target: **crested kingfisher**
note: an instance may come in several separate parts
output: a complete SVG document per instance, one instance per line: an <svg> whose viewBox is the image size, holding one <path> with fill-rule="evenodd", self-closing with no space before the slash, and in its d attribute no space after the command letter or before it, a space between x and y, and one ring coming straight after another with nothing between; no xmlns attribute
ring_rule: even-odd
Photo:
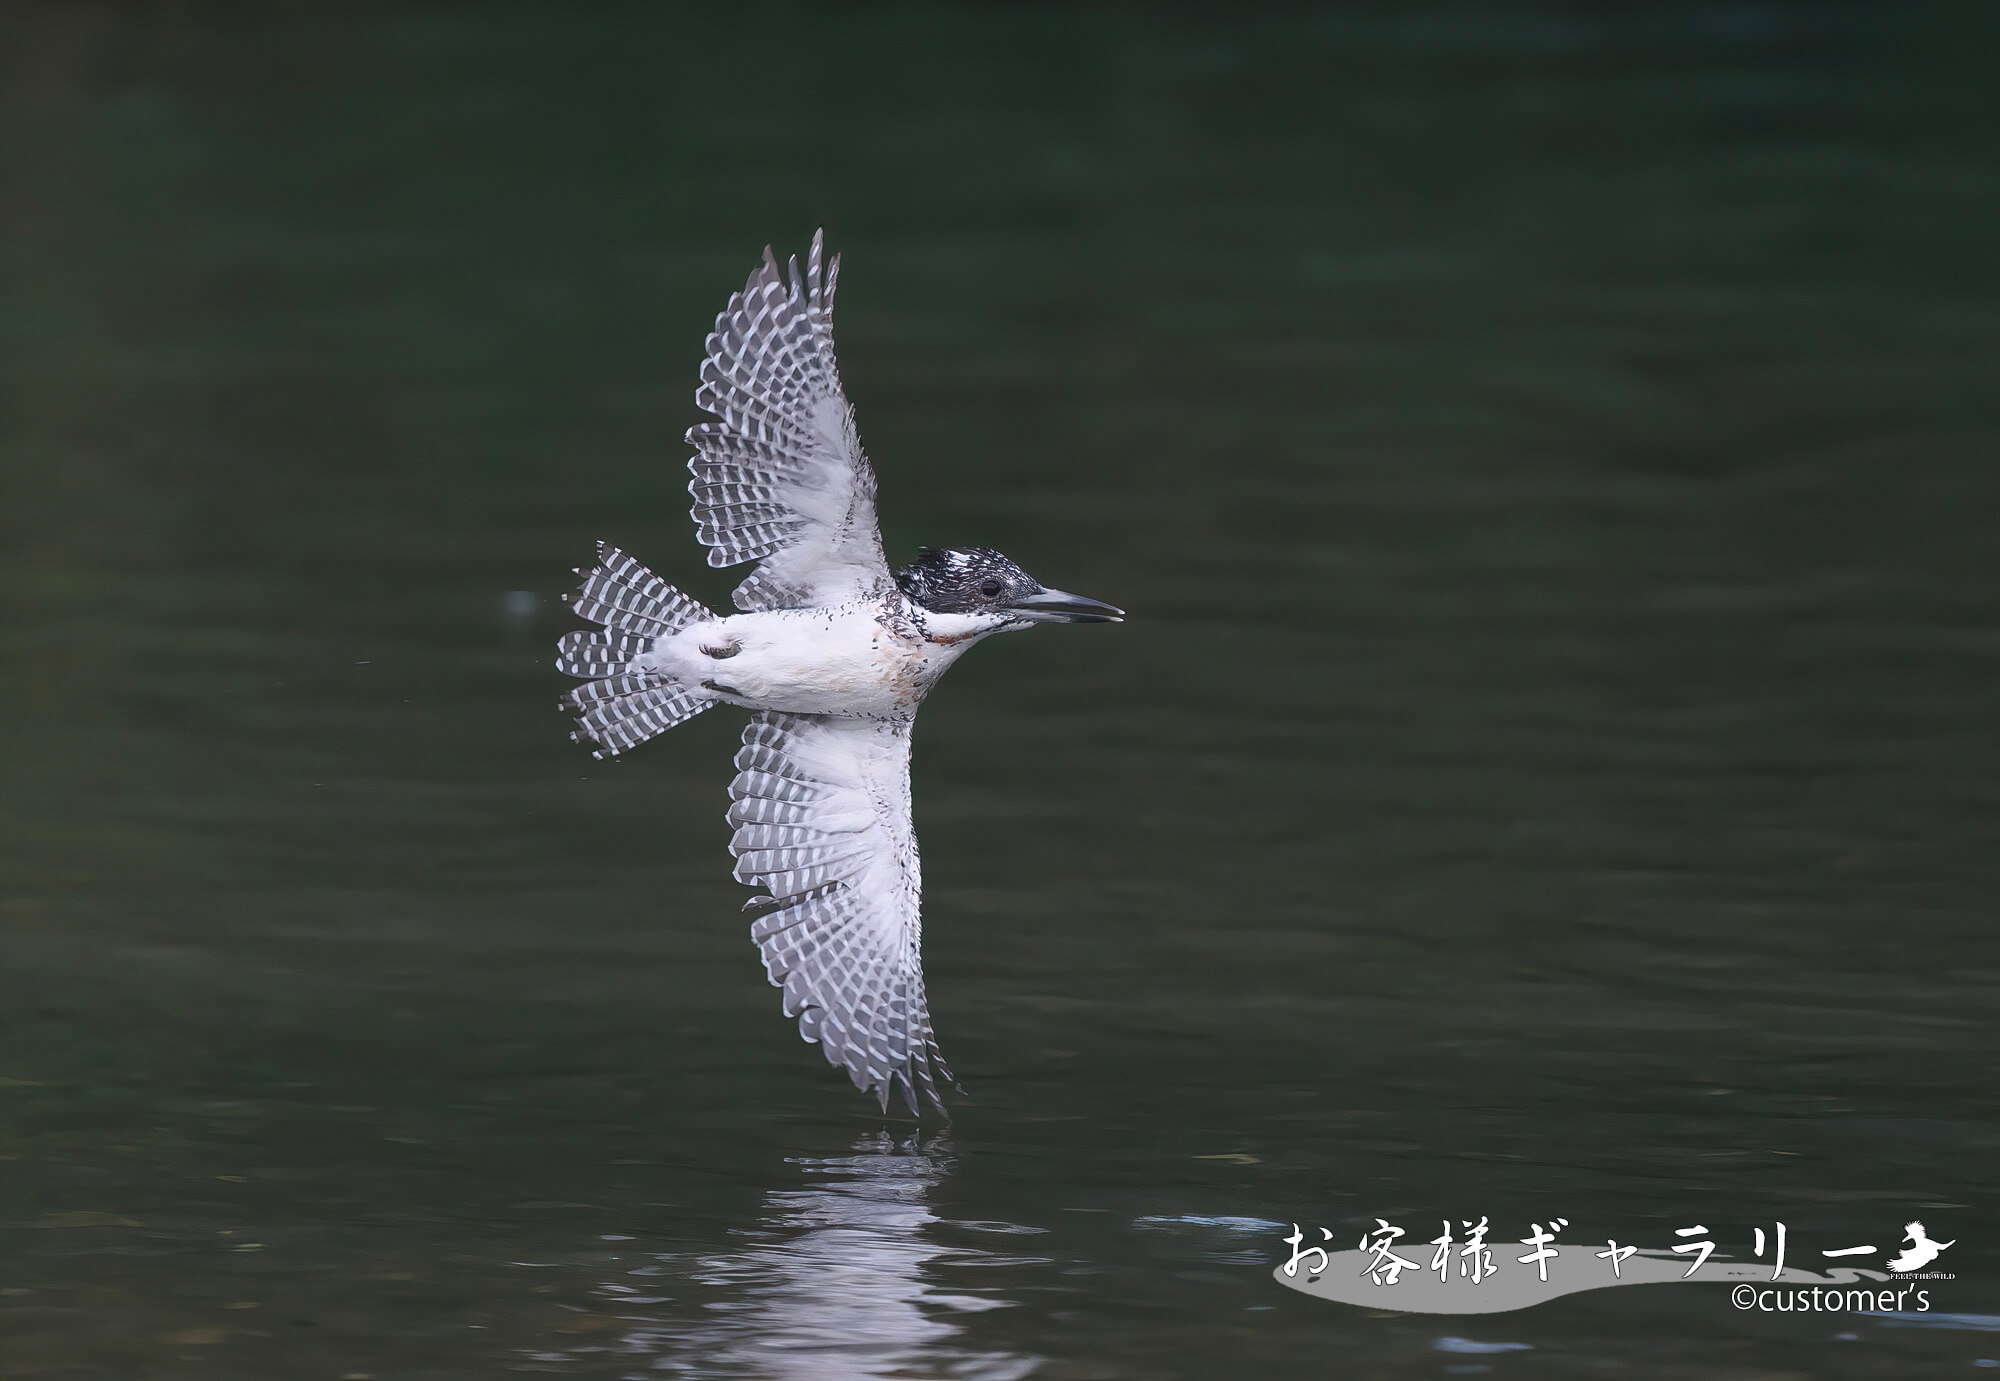
<svg viewBox="0 0 2000 1381"><path fill-rule="evenodd" d="M839 259L823 257L823 233L814 235L803 272L795 256L783 272L771 251L719 315L707 342L696 403L714 419L690 428L692 516L710 567L758 563L732 595L738 613L719 616L607 543L570 601L576 614L602 627L568 633L559 644L558 669L583 681L562 702L599 758L619 755L719 703L750 710L729 792L736 879L760 889L751 935L798 1031L886 1110L894 1092L919 1116L924 1102L945 1113L938 1082L955 1084L934 1036L921 969L920 872L908 770L914 713L945 670L982 638L1046 623L1119 623L1122 609L1044 586L996 550L928 547L899 572L888 567L876 517L876 482L837 372L831 322Z"/></svg>

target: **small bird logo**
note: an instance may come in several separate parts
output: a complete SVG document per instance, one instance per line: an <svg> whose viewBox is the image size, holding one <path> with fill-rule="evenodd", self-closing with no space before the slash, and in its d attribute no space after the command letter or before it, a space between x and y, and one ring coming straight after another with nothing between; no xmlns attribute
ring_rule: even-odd
<svg viewBox="0 0 2000 1381"><path fill-rule="evenodd" d="M1904 1240L1911 1245L1887 1263L1887 1271L1903 1273L1916 1271L1928 1265L1945 1250L1955 1244L1955 1239L1940 1243L1929 1238L1921 1221L1913 1220L1905 1224Z"/></svg>

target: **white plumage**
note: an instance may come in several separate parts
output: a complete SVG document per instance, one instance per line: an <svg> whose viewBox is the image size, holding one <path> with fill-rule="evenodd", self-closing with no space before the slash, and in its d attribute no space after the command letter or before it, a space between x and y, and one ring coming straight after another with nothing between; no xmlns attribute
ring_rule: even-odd
<svg viewBox="0 0 2000 1381"><path fill-rule="evenodd" d="M693 517L711 566L759 562L733 594L740 615L718 616L609 545L571 603L578 614L603 626L564 636L557 666L584 681L564 701L600 758L621 753L720 702L752 709L730 790L736 878L763 889L752 935L798 1029L885 1107L898 1089L914 1114L923 1100L944 1111L937 1083L952 1082L933 1035L921 970L920 869L911 813L910 728L917 706L943 671L981 637L1042 622L1114 622L1122 616L1114 607L1040 586L1004 556L982 549L927 551L897 576L886 565L875 512L875 481L838 378L830 317L839 260L826 263L816 234L803 274L795 258L784 275L772 253L728 303L709 338L696 402L716 419L690 428Z"/></svg>
<svg viewBox="0 0 2000 1381"><path fill-rule="evenodd" d="M858 441L851 407L842 392L833 346L832 311L839 258L822 270L823 233L814 236L803 278L793 258L787 284L770 249L743 289L732 296L709 337L696 402L718 420L691 428L686 438L700 452L690 461L696 532L715 568L759 559L759 568L733 592L735 605L745 611L837 604L894 590L875 517L875 477Z"/></svg>
<svg viewBox="0 0 2000 1381"><path fill-rule="evenodd" d="M768 711L757 714L746 729L730 791L737 878L763 888L775 904L751 926L771 981L783 988L785 1014L799 1018L802 1037L820 1042L829 1060L847 1068L858 1087L879 1089L884 1103L899 1082L907 1096L918 1090L941 1109L936 1080L952 1081L932 1032L921 967L920 862L911 818L910 721L803 716Z"/></svg>

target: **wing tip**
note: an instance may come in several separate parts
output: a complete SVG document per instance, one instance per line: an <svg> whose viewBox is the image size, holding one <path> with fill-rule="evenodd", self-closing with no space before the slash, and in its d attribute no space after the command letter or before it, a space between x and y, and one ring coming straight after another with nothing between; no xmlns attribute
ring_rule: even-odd
<svg viewBox="0 0 2000 1381"><path fill-rule="evenodd" d="M940 1059L934 1059L934 1050L926 1050L914 1053L907 1068L893 1073L887 1083L900 1084L903 1097L912 1117L922 1120L925 1104L947 1125L953 1120L937 1083L938 1075L962 1098L965 1093Z"/></svg>

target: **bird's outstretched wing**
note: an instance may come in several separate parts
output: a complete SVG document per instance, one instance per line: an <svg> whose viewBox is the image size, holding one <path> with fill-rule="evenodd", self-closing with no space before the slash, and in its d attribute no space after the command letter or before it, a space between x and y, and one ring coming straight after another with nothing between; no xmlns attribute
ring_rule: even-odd
<svg viewBox="0 0 2000 1381"><path fill-rule="evenodd" d="M859 444L851 408L842 392L834 352L831 317L839 257L824 265L822 231L814 236L803 275L794 256L786 276L767 247L764 261L721 313L707 343L696 402L718 420L690 428L692 514L711 566L723 567L757 559L762 564L733 594L741 611L836 604L893 589L876 520L874 474Z"/></svg>
<svg viewBox="0 0 2000 1381"><path fill-rule="evenodd" d="M829 1062L845 1067L858 1088L875 1091L884 1109L897 1088L915 1114L920 1095L944 1112L936 1081L954 1082L939 1052L929 1018L920 957L920 867L911 820L908 723L763 711L746 727L730 792L737 879L766 889L768 910L751 927L773 984L782 988L785 1014L797 1018L803 1038L821 1043Z"/></svg>

